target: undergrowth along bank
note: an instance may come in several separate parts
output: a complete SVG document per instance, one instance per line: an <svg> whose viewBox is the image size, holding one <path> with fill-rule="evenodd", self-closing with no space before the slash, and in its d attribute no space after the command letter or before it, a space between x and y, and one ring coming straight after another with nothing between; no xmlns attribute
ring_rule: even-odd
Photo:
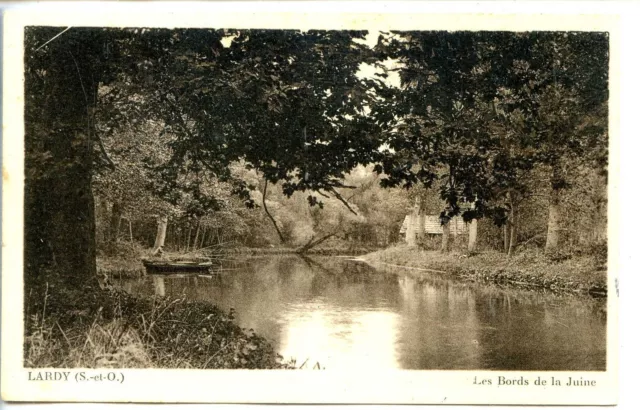
<svg viewBox="0 0 640 410"><path fill-rule="evenodd" d="M122 291L107 291L80 289L70 289L66 286L45 283L31 288L25 295L25 319L24 366L32 368L52 367L57 368L190 368L215 369L275 369L292 368L291 364L285 363L266 339L237 325L234 320L233 311L227 313L210 304L182 299L134 297Z"/></svg>
<svg viewBox="0 0 640 410"><path fill-rule="evenodd" d="M557 292L580 294L589 294L595 297L605 297L607 290L607 273L601 262L592 256L578 256L562 260L555 260L541 252L523 252L508 258L505 254L493 251L484 252L469 256L456 253L444 253L437 251L429 251L403 245L399 245L362 256L361 259L377 268L394 267L405 267L418 271L423 270L424 274L436 274L458 279L493 283L531 289L546 289Z"/></svg>

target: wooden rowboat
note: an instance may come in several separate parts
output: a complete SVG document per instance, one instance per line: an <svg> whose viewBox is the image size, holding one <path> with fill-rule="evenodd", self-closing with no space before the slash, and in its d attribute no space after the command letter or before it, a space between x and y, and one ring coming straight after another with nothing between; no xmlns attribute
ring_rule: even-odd
<svg viewBox="0 0 640 410"><path fill-rule="evenodd" d="M182 273L189 272L194 273L198 272L203 273L209 273L210 269L214 264L209 260L157 260L143 259L142 262L148 273Z"/></svg>

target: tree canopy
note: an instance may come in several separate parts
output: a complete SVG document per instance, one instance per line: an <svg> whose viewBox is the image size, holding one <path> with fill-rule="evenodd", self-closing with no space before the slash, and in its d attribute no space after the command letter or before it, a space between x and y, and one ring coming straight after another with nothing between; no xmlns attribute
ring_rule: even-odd
<svg viewBox="0 0 640 410"><path fill-rule="evenodd" d="M511 33L503 32L393 32L381 39L377 48L380 59L390 58L398 61L402 87L386 94L385 101L377 105L374 115L385 124L385 142L391 150L377 170L387 174L385 182L389 186L421 184L429 188L437 181L441 196L447 203L443 218L460 214L460 203L469 202L476 206L464 213L465 219L490 215L499 223L505 223L505 210L499 198L526 189L520 176L530 171L534 165L545 164L556 170L567 159L588 157L599 167L606 162L606 136L608 88L608 37L606 33L546 32ZM563 186L563 177L556 171L551 184L557 188Z"/></svg>

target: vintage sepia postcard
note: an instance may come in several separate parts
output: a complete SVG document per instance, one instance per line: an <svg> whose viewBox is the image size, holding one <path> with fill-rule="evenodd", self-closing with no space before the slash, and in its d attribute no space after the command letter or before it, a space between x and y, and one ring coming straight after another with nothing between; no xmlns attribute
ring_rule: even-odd
<svg viewBox="0 0 640 410"><path fill-rule="evenodd" d="M151 3L97 8L37 6L5 11L3 39L2 399L10 401L229 403L330 403L596 405L616 404L618 380L618 214L619 15L608 13L470 13L416 2L384 9L383 4L290 3L218 3L190 10Z"/></svg>

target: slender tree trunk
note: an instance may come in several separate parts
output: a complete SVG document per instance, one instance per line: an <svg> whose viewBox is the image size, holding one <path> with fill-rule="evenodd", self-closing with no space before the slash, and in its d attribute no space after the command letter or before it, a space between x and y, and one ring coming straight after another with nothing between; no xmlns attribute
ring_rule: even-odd
<svg viewBox="0 0 640 410"><path fill-rule="evenodd" d="M510 209L508 220L508 228L506 233L505 231L505 235L508 235L508 242L505 246L505 250L508 256L511 256L513 249L515 245L516 226L515 213L515 204L511 192L507 192L507 197Z"/></svg>
<svg viewBox="0 0 640 410"><path fill-rule="evenodd" d="M206 225L205 225L202 232L200 246L201 249L205 247L205 241L207 233L207 229Z"/></svg>
<svg viewBox="0 0 640 410"><path fill-rule="evenodd" d="M189 226L186 237L186 249L185 247L186 252L188 252L191 244L192 228L190 224Z"/></svg>
<svg viewBox="0 0 640 410"><path fill-rule="evenodd" d="M406 241L409 246L416 246L418 233L420 232L419 222L420 220L419 213L420 215L420 207L417 199L412 209L412 211L407 220ZM422 226L423 226L422 230L424 230L424 219Z"/></svg>
<svg viewBox="0 0 640 410"><path fill-rule="evenodd" d="M132 249L134 248L134 242L132 230L132 225L131 218L129 218L128 221L129 230L130 242Z"/></svg>
<svg viewBox="0 0 640 410"><path fill-rule="evenodd" d="M406 221L407 224L405 234L405 240L408 246L415 246L416 244L415 231L415 217L413 213L412 213L407 216Z"/></svg>
<svg viewBox="0 0 640 410"><path fill-rule="evenodd" d="M266 204L266 199L268 186L269 182L265 176L264 182L264 186L262 198L262 203L266 214L272 223L278 235L280 240L283 244L286 242L284 237L281 231L278 226L276 221L269 211Z"/></svg>
<svg viewBox="0 0 640 410"><path fill-rule="evenodd" d="M121 221L123 213L121 205L117 202L114 202L112 206L111 213L109 228L108 242L112 245L117 243L118 237L120 230L121 225Z"/></svg>
<svg viewBox="0 0 640 410"><path fill-rule="evenodd" d="M156 238L153 249L152 254L156 254L160 248L164 246L165 242L166 235L168 222L168 216L163 216L158 219L158 224Z"/></svg>
<svg viewBox="0 0 640 410"><path fill-rule="evenodd" d="M469 236L468 239L468 252L471 253L476 251L477 243L477 219L472 219L469 224L468 229Z"/></svg>
<svg viewBox="0 0 640 410"><path fill-rule="evenodd" d="M559 241L560 227L560 189L552 189L551 194L548 217L547 237L546 240L545 251L550 252L557 250Z"/></svg>
<svg viewBox="0 0 640 410"><path fill-rule="evenodd" d="M198 248L198 242L200 230L200 221L198 218L195 235L193 243L193 250L197 250Z"/></svg>
<svg viewBox="0 0 640 410"><path fill-rule="evenodd" d="M517 221L516 216L515 207L512 206L511 213L510 234L508 252L508 256L511 256L515 247L517 244Z"/></svg>
<svg viewBox="0 0 640 410"><path fill-rule="evenodd" d="M450 224L451 220L449 220L444 224L442 226L443 233L442 238L441 251L445 253L449 252L450 244Z"/></svg>
<svg viewBox="0 0 640 410"><path fill-rule="evenodd" d="M186 228L181 236L181 242L180 251L183 252L185 251L185 243L187 243L188 239L188 235L187 230Z"/></svg>
<svg viewBox="0 0 640 410"><path fill-rule="evenodd" d="M510 240L509 231L509 222L506 222L503 226L503 232L504 252L507 253L508 253L509 247L509 238Z"/></svg>
<svg viewBox="0 0 640 410"><path fill-rule="evenodd" d="M106 220L109 218L110 212L108 201L102 199L96 198L97 210L96 221ZM100 227L96 226L96 235L100 235L101 238L104 243L108 243L110 239L110 230L108 224L102 223Z"/></svg>
<svg viewBox="0 0 640 410"><path fill-rule="evenodd" d="M452 224L451 229L452 227L452 234L454 242L454 244L458 235L458 217L456 216L451 220Z"/></svg>
<svg viewBox="0 0 640 410"><path fill-rule="evenodd" d="M418 215L417 221L416 234L418 235L416 235L418 239L423 239L425 235L425 215L423 210L421 209Z"/></svg>
<svg viewBox="0 0 640 410"><path fill-rule="evenodd" d="M415 235L417 240L421 242L424 240L425 234L425 215L424 208L422 205L421 201L418 197L416 200L417 213L416 224L416 228L415 226L416 231Z"/></svg>

